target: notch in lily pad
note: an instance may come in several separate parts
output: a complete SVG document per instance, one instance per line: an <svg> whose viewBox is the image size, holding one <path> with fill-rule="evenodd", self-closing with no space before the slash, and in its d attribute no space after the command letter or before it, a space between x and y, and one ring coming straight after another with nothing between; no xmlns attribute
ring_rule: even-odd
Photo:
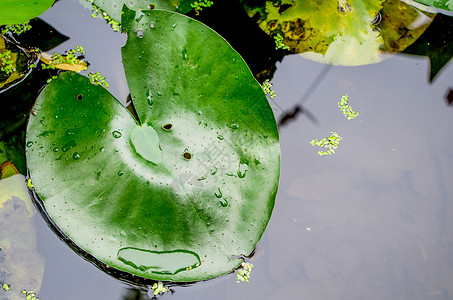
<svg viewBox="0 0 453 300"><path fill-rule="evenodd" d="M135 150L142 158L155 164L159 164L162 160L162 152L159 145L159 138L154 128L146 125L142 127L138 126L133 129L131 133L131 141L133 146Z"/></svg>

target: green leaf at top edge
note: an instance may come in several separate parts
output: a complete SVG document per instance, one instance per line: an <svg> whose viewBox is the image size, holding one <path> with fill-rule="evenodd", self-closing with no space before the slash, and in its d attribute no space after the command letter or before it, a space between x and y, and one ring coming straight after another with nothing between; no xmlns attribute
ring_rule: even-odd
<svg viewBox="0 0 453 300"><path fill-rule="evenodd" d="M201 23L177 13L166 11L134 11L124 8L122 27L128 34L127 42L122 49L123 62L130 92L140 120L135 120L123 106L102 87L91 85L86 77L70 72L63 73L42 91L34 108L37 115L30 116L27 132L27 142L34 142L27 150L27 162L34 185L49 215L62 232L80 247L111 267L139 276L156 280L187 281L205 280L230 272L241 264L239 257L249 255L263 234L272 212L278 185L280 166L280 152L277 127L272 111L260 86L241 57L223 38ZM149 137L143 148L134 140L133 135ZM148 146L153 148L151 158L145 158ZM154 155L162 155L161 159L154 160ZM158 138L150 138L155 130Z"/></svg>
<svg viewBox="0 0 453 300"><path fill-rule="evenodd" d="M51 7L55 0L2 0L0 3L0 25L8 25L15 24L24 23L31 19L40 15L44 12Z"/></svg>

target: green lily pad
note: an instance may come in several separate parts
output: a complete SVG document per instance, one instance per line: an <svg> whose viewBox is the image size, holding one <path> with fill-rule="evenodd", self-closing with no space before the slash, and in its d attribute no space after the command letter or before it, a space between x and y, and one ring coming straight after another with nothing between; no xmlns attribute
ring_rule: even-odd
<svg viewBox="0 0 453 300"><path fill-rule="evenodd" d="M341 65L360 65L374 63L381 61L383 52L400 52L418 38L428 26L432 18L431 14L425 14L413 7L398 0L328 0L324 1L310 0L297 0L265 1L241 0L249 16L256 20L262 30L288 47L292 53L298 53L307 58L320 62Z"/></svg>
<svg viewBox="0 0 453 300"><path fill-rule="evenodd" d="M192 10L190 4L196 0L136 0L132 1L128 0L78 0L82 5L101 9L104 12L113 20L121 24L121 16L123 5L125 5L130 9L135 10L139 10L160 9L179 12L182 13L187 13Z"/></svg>
<svg viewBox="0 0 453 300"><path fill-rule="evenodd" d="M230 272L242 263L240 257L251 253L265 230L273 209L280 173L280 152L277 127L271 108L260 86L241 57L223 38L201 23L178 13L160 10L134 11L124 8L122 27L128 34L127 42L122 49L123 62L131 96L138 116L137 120L104 88L90 84L88 78L72 72L65 72L47 86L38 97L34 109L38 115L31 115L27 131L27 162L33 183L48 213L57 226L76 244L102 262L119 270L155 280L194 281L209 279Z"/></svg>
<svg viewBox="0 0 453 300"><path fill-rule="evenodd" d="M8 24L8 25L15 24L24 23L31 19L40 15L44 12L51 7L55 0L2 0L0 3L0 26Z"/></svg>

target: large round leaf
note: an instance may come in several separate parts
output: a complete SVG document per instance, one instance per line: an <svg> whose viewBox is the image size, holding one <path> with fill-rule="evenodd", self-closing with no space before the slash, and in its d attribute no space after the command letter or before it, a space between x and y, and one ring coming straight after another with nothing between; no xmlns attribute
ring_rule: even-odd
<svg viewBox="0 0 453 300"><path fill-rule="evenodd" d="M0 282L8 284L11 288L7 293L3 293L2 287L0 287L0 299L20 300L25 299L24 293L20 292L24 289L39 292L44 274L44 258L38 253L37 246L38 241L34 217L35 213L35 209L30 196L24 176L18 174L17 170L12 163L0 164L0 271Z"/></svg>
<svg viewBox="0 0 453 300"><path fill-rule="evenodd" d="M11 24L15 24L27 22L28 20L38 16L45 12L45 11L51 7L55 0L0 0L0 25Z"/></svg>
<svg viewBox="0 0 453 300"><path fill-rule="evenodd" d="M34 185L49 215L62 231L80 247L108 265L144 277L158 280L191 281L208 279L229 272L241 263L239 257L251 253L262 235L271 215L277 190L280 167L280 153L276 123L271 109L263 92L241 57L216 33L199 22L179 14L166 11L132 11L125 8L121 25L129 36L122 52L126 75L139 120L134 120L127 110L102 87L91 85L86 77L70 72L63 73L46 87L38 98L34 109L38 114L30 117L27 132L27 161Z"/></svg>

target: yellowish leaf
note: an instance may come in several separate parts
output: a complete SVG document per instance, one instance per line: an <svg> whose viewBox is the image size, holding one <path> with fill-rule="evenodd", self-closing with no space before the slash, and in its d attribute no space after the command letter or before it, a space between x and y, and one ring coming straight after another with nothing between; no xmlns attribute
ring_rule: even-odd
<svg viewBox="0 0 453 300"><path fill-rule="evenodd" d="M86 62L77 59L75 64L66 63L54 64L53 63L52 55L51 55L47 53L41 53L40 60L44 63L48 65L53 66L58 69L64 70L68 70L78 72L82 71L87 69L87 66ZM62 55L63 58L66 55Z"/></svg>

